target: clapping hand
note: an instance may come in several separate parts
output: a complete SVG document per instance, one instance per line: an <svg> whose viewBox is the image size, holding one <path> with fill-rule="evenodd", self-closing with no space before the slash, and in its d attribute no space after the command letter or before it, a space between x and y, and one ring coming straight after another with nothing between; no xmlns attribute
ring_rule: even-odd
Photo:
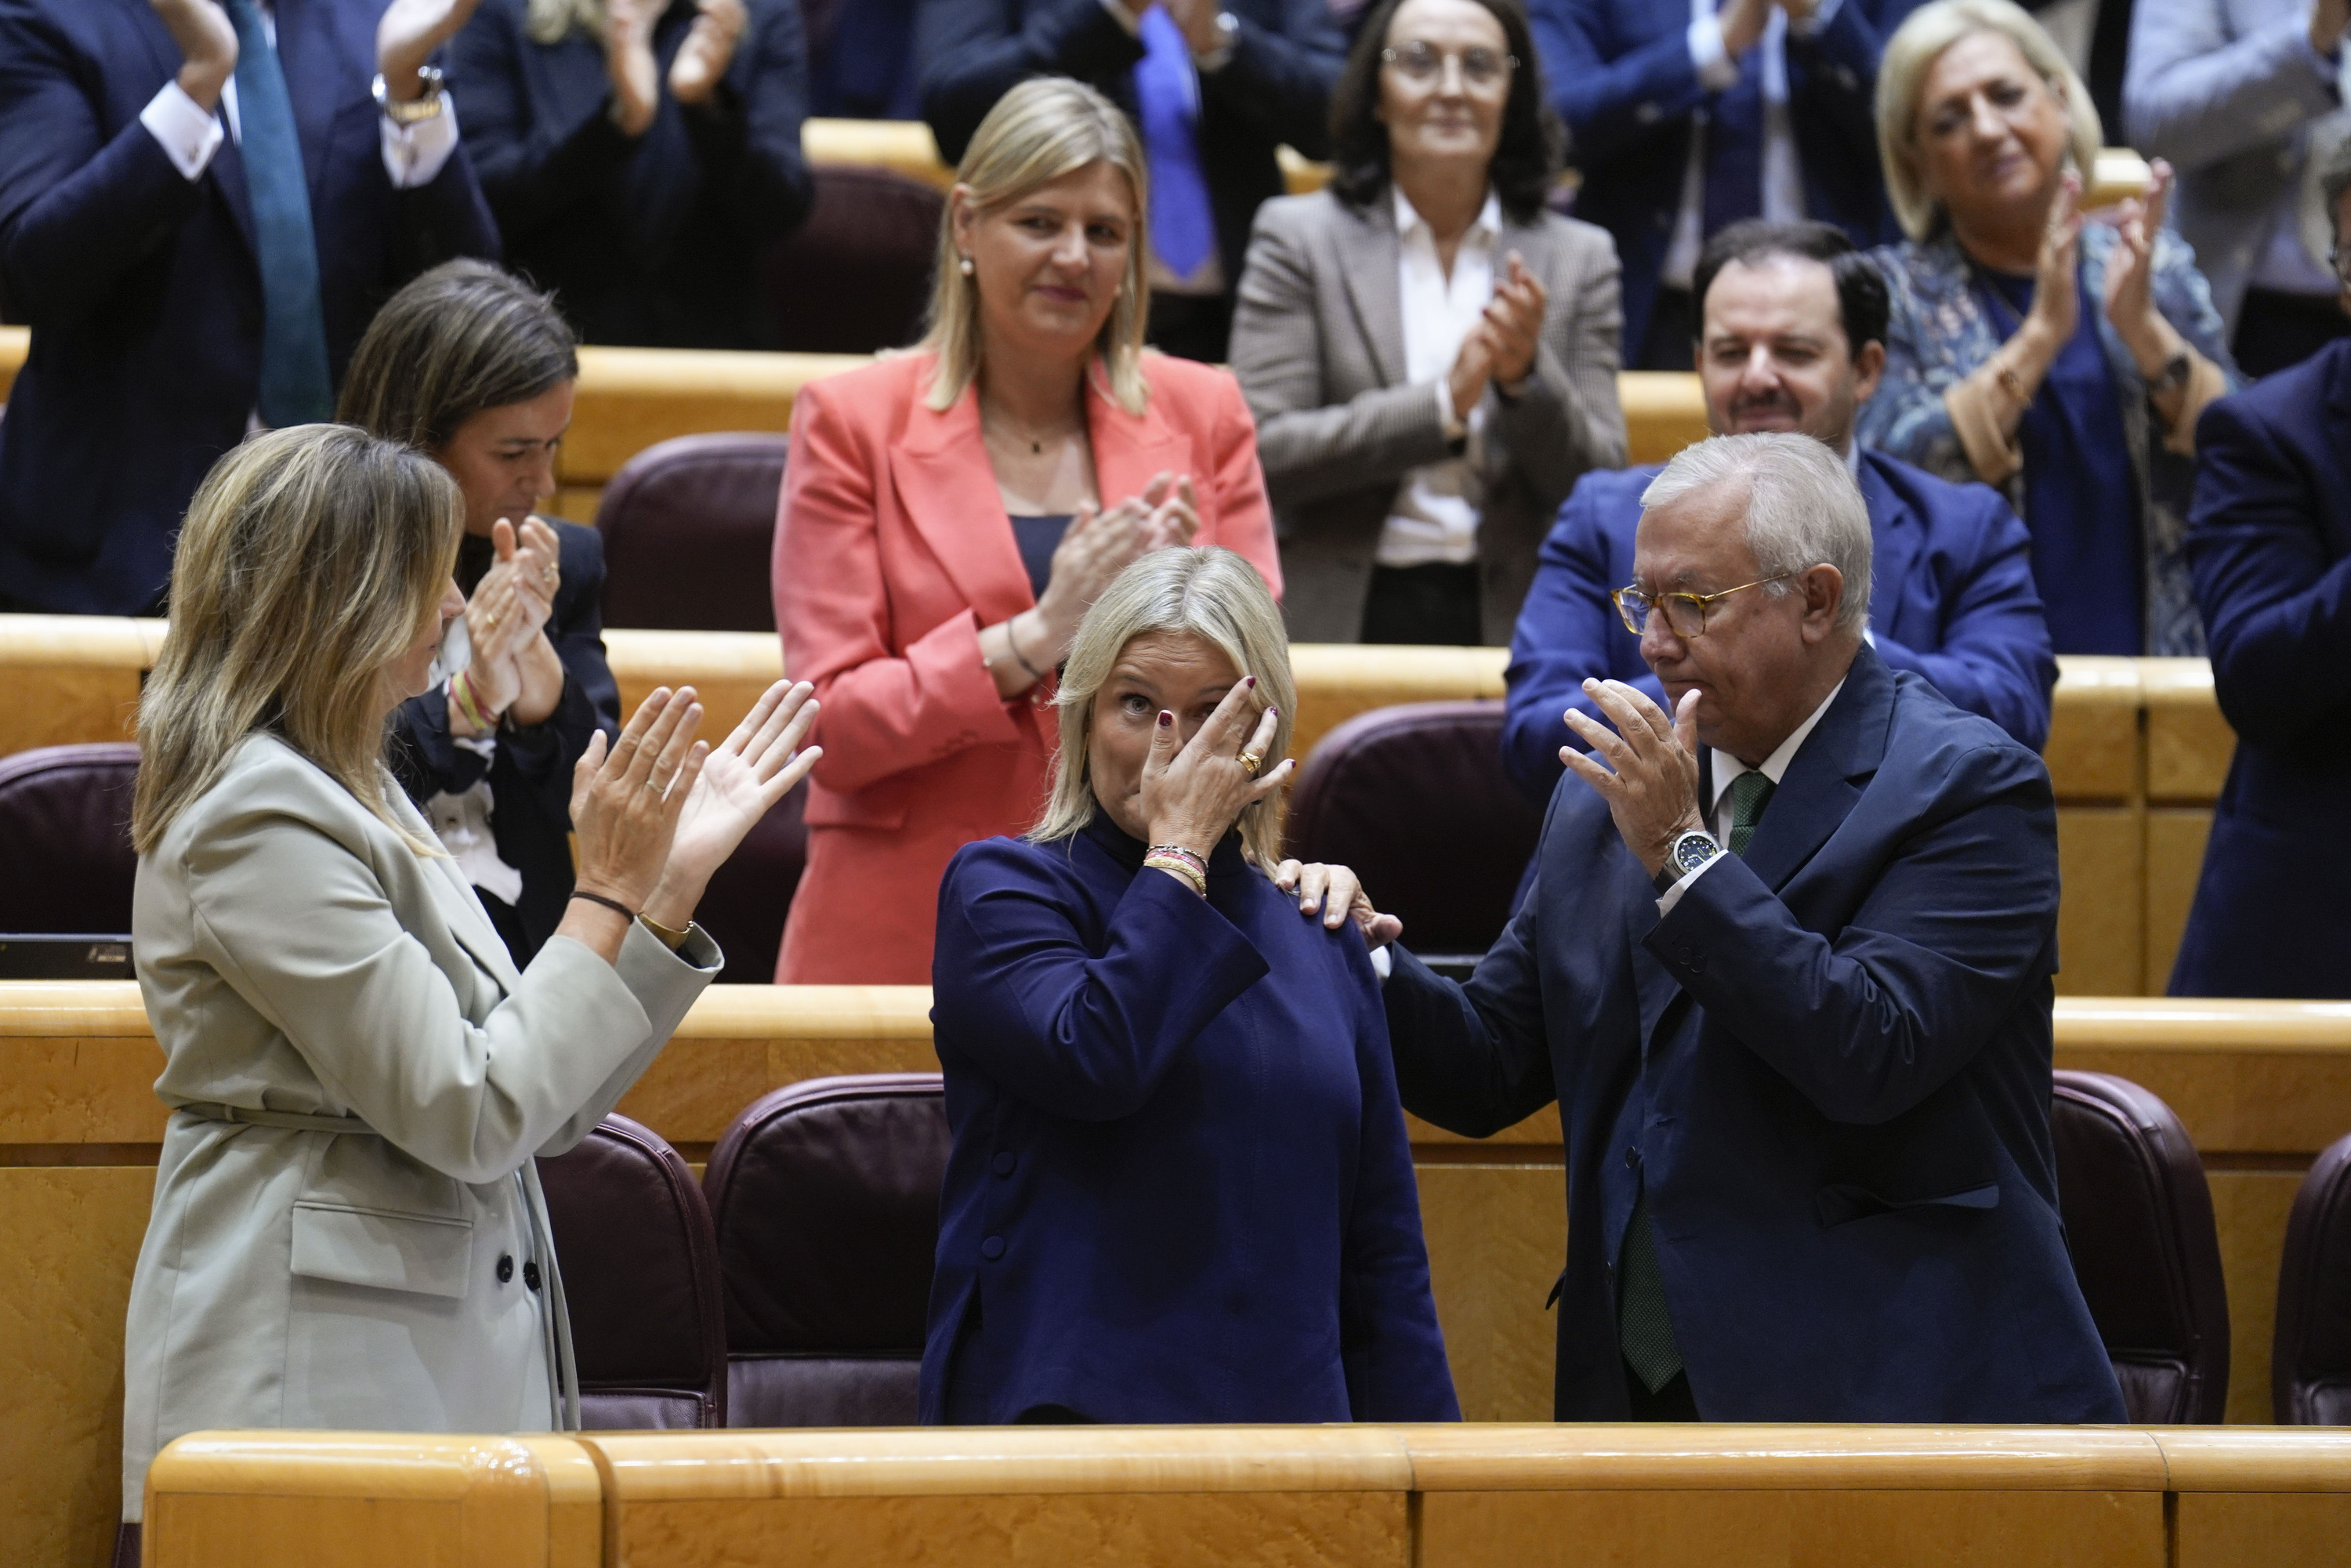
<svg viewBox="0 0 2351 1568"><path fill-rule="evenodd" d="M1188 475L1155 474L1140 496L1131 497L1110 508L1098 510L1091 503L1080 506L1054 551L1048 585L1037 607L1051 641L1050 654L1055 663L1064 656L1081 617L1106 587L1130 562L1153 549L1187 545L1198 530L1196 498Z"/></svg>
<svg viewBox="0 0 2351 1568"><path fill-rule="evenodd" d="M1321 912L1325 928L1335 929L1352 918L1355 922L1368 948L1378 948L1399 939L1404 929L1399 917L1378 912L1362 888L1360 878L1348 866L1318 862L1304 863L1293 859L1282 861L1272 877L1277 887L1298 897L1300 914L1309 915Z"/></svg>
<svg viewBox="0 0 2351 1568"><path fill-rule="evenodd" d="M2037 325L2052 359L2073 336L2078 322L2079 301L2076 272L2082 219L2078 207L2082 187L2079 174L2070 171L2064 174L2060 188L2053 202L2037 257L2035 291L2027 323Z"/></svg>
<svg viewBox="0 0 2351 1568"><path fill-rule="evenodd" d="M682 104L700 104L707 101L726 72L748 20L743 0L698 0L698 14L672 62L667 82L673 97Z"/></svg>
<svg viewBox="0 0 2351 1568"><path fill-rule="evenodd" d="M808 683L794 685L780 680L772 685L722 746L708 754L684 807L659 885L645 907L650 917L666 926L682 927L689 921L711 874L731 855L746 835L808 774L821 755L821 747L800 747L817 717L819 706Z"/></svg>
<svg viewBox="0 0 2351 1568"><path fill-rule="evenodd" d="M1570 746L1561 748L1562 760L1605 800L1621 837L1654 877L1664 862L1667 851L1680 833L1704 829L1698 803L1698 770L1695 719L1698 691L1687 692L1672 719L1646 695L1623 682L1586 679L1582 687L1615 726L1614 731L1577 709L1566 709L1565 721L1592 747L1588 755Z"/></svg>
<svg viewBox="0 0 2351 1568"><path fill-rule="evenodd" d="M1507 257L1507 272L1489 299L1477 331L1486 338L1490 378L1507 387L1523 382L1533 371L1547 305L1547 294L1541 281L1531 273L1519 252L1511 251ZM1467 410L1457 405L1457 413L1466 418Z"/></svg>
<svg viewBox="0 0 2351 1568"><path fill-rule="evenodd" d="M576 885L632 911L646 909L669 860L679 819L705 765L709 747L694 738L704 712L692 688L660 688L648 695L608 753L604 731L597 729L575 768L570 813L580 849Z"/></svg>
<svg viewBox="0 0 2351 1568"><path fill-rule="evenodd" d="M434 54L470 19L480 0L393 0L381 16L377 31L378 68L384 79L386 96L396 101L413 101L422 94L421 70Z"/></svg>
<svg viewBox="0 0 2351 1568"><path fill-rule="evenodd" d="M649 127L658 108L659 73L651 45L653 27L667 0L607 0L604 44L607 73L611 93L611 115L617 127L628 137L638 137Z"/></svg>
<svg viewBox="0 0 2351 1568"><path fill-rule="evenodd" d="M2157 159L2145 193L2121 203L2116 216L2116 242L2108 253L2102 286L2105 315L2147 379L2154 380L2179 344L2179 335L2163 319L2152 298L2153 249L2163 223L2174 176L2170 164Z"/></svg>
<svg viewBox="0 0 2351 1568"><path fill-rule="evenodd" d="M496 559L476 587L466 610L467 636L473 651L466 679L484 711L494 716L518 706L517 723L542 722L559 699L563 676L560 663L542 634L559 580L559 549L552 530L543 520L527 517L519 541L512 524L502 518L493 525L492 538Z"/></svg>
<svg viewBox="0 0 2351 1568"><path fill-rule="evenodd" d="M180 89L208 113L215 109L225 85L233 74L240 52L234 26L216 0L149 0L180 49L184 62L176 78Z"/></svg>

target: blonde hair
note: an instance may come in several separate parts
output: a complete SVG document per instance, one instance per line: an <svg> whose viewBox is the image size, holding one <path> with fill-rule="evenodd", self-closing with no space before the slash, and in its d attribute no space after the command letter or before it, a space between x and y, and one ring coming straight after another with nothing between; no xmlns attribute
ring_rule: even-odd
<svg viewBox="0 0 2351 1568"><path fill-rule="evenodd" d="M1150 633L1191 634L1222 650L1238 672L1258 677L1250 709L1259 714L1269 703L1280 710L1267 764L1286 756L1295 718L1296 695L1281 616L1261 576L1244 558L1218 547L1156 549L1128 565L1094 602L1082 619L1062 673L1054 705L1059 711L1060 745L1053 784L1043 815L1027 837L1040 842L1065 840L1089 825L1099 808L1089 774L1090 729L1095 698L1130 642ZM1238 821L1245 852L1269 874L1280 860L1279 791L1244 809Z"/></svg>
<svg viewBox="0 0 2351 1568"><path fill-rule="evenodd" d="M544 46L557 44L576 29L601 42L605 30L606 10L604 0L527 0L525 34L532 42Z"/></svg>
<svg viewBox="0 0 2351 1568"><path fill-rule="evenodd" d="M1113 399L1129 414L1142 413L1148 395L1140 363L1148 303L1146 218L1149 189L1144 155L1127 117L1094 89L1067 78L1048 77L1023 81L1000 97L976 131L956 171L970 209L982 215L993 213L1050 183L1101 161L1123 173L1133 194L1134 217L1127 262L1115 301L1095 341ZM926 333L915 349L935 353L938 366L925 405L937 412L952 407L978 373L983 345L977 278L962 272L951 202L942 213Z"/></svg>
<svg viewBox="0 0 2351 1568"><path fill-rule="evenodd" d="M2009 38L2044 83L2060 93L2070 123L2069 152L2073 164L2087 183L2103 143L2103 128L2090 93L2060 48L2033 17L2010 0L1932 0L1910 15L1885 47L1877 79L1876 112L1880 154L1889 201L1904 231L1914 242L1928 239L1937 228L1941 208L1924 190L1916 162L1917 99L1928 68L1945 49L1968 36L1989 31Z"/></svg>
<svg viewBox="0 0 2351 1568"><path fill-rule="evenodd" d="M307 757L423 853L439 854L439 846L402 826L384 796L383 751L388 732L382 684L391 661L414 644L453 573L465 510L457 484L434 462L413 449L343 425L310 424L258 434L220 458L196 492L177 542L170 594L170 626L140 703L138 730L141 754L133 805L133 848L150 852L181 813L215 784L241 743L256 731L270 732Z"/></svg>

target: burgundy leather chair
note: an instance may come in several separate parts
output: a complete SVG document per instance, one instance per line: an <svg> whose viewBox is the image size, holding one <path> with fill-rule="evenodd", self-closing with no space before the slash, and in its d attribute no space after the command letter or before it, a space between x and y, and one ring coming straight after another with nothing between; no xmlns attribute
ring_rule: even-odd
<svg viewBox="0 0 2351 1568"><path fill-rule="evenodd" d="M2283 1252L2272 1362L2273 1419L2280 1424L2351 1426L2351 1136L2346 1136L2323 1152L2302 1182L2290 1215Z"/></svg>
<svg viewBox="0 0 2351 1568"><path fill-rule="evenodd" d="M920 334L929 298L945 198L938 189L883 169L819 164L812 169L815 193L809 217L798 230L767 247L760 261L768 346L782 350L865 354L912 343Z"/></svg>
<svg viewBox="0 0 2351 1568"><path fill-rule="evenodd" d="M770 574L773 537L789 437L773 433L723 433L676 437L648 447L626 463L604 490L596 517L607 565L601 619L611 628L775 632Z"/></svg>
<svg viewBox="0 0 2351 1568"><path fill-rule="evenodd" d="M2224 1419L2230 1351L2227 1302L2210 1191L2199 1155L2177 1115L2155 1094L2123 1079L2095 1072L2057 1071L2051 1111L2061 1209L2077 1279L2120 1382L2129 1421L2140 1424L2217 1424Z"/></svg>
<svg viewBox="0 0 2351 1568"><path fill-rule="evenodd" d="M768 1094L740 1113L720 1140L704 1174L726 1282L730 1389L728 1424L747 1427L913 1425L917 1416L917 1390L943 1182L951 1141L937 1074L879 1074L814 1079Z"/></svg>
<svg viewBox="0 0 2351 1568"><path fill-rule="evenodd" d="M122 936L130 932L135 862L128 831L140 751L134 743L104 743L40 747L0 758L0 934L69 933Z"/></svg>
<svg viewBox="0 0 2351 1568"><path fill-rule="evenodd" d="M1502 769L1499 748L1504 706L1499 701L1423 703L1377 709L1343 722L1326 736L1301 772L1285 823L1288 853L1301 859L1345 863L1356 870L1377 906L1403 919L1405 943L1426 960L1457 966L1482 955L1507 925L1513 895L1540 835L1542 810L1521 796Z"/></svg>
<svg viewBox="0 0 2351 1568"><path fill-rule="evenodd" d="M727 1387L722 1290L710 1216L691 1171L672 1145L641 1124L617 1114L609 1116L572 1151L538 1162L565 1287L586 1429L664 1429L721 1427L726 1422Z"/></svg>
<svg viewBox="0 0 2351 1568"><path fill-rule="evenodd" d="M719 946L726 960L718 983L770 985L775 979L783 926L806 862L807 832L803 816L808 787L802 782L765 816L711 877L695 915Z"/></svg>

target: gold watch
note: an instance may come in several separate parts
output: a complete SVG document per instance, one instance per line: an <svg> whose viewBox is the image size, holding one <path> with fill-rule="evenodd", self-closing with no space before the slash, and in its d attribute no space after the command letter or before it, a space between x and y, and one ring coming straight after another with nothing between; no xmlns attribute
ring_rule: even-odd
<svg viewBox="0 0 2351 1568"><path fill-rule="evenodd" d="M404 127L439 117L444 111L444 101L443 72L436 67L426 64L416 72L423 89L418 99L409 102L393 101L389 96L384 78L379 73L373 79L371 91L375 101L385 117L396 125Z"/></svg>

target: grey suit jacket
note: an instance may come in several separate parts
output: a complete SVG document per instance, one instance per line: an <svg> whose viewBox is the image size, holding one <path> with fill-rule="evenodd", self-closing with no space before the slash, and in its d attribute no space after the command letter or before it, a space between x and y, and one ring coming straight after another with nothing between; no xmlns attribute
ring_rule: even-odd
<svg viewBox="0 0 2351 1568"><path fill-rule="evenodd" d="M181 1110L167 1124L150 1225L134 1274L127 1322L123 1490L125 1519L139 1518L146 1468L160 1447L192 1429L246 1427L504 1431L577 1425L560 1285L532 1156L563 1152L586 1135L648 1065L723 960L698 927L676 954L640 927L629 931L616 968L579 943L555 937L519 974L471 888L446 857L422 855L315 765L273 737L246 740L218 783L183 812L137 867L133 947L147 1012L166 1061L155 1089L168 1106L224 1105L280 1117L353 1118L371 1132L241 1124ZM387 803L427 843L431 830L388 777Z"/></svg>
<svg viewBox="0 0 2351 1568"><path fill-rule="evenodd" d="M2302 175L2306 123L2338 108L2340 100L2308 43L2309 0L2137 0L2125 87L2125 116L2133 144L2144 156L2167 158L2180 173L2172 213L2179 233L2191 246L2231 337L2233 333L2250 273L2271 239L2273 208Z"/></svg>
<svg viewBox="0 0 2351 1568"><path fill-rule="evenodd" d="M1385 196L1359 210L1327 192L1271 201L1259 207L1238 293L1229 357L1259 425L1259 454L1276 513L1290 634L1297 642L1358 642L1377 542L1405 474L1450 455L1433 385L1407 383L1393 203ZM1619 365L1619 267L1610 235L1591 225L1546 213L1531 226L1505 218L1496 261L1515 249L1546 288L1549 304L1533 377L1520 397L1507 402L1489 387L1483 446L1485 504L1479 532L1484 642L1506 645L1533 575L1537 551L1555 512L1583 471L1624 464L1626 438L1614 381Z"/></svg>

